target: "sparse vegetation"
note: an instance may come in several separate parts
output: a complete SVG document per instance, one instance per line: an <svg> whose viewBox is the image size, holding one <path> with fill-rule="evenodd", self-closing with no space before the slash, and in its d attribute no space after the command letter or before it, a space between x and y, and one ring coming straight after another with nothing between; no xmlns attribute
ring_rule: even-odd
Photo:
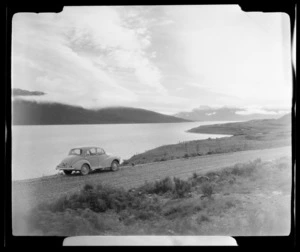
<svg viewBox="0 0 300 252"><path fill-rule="evenodd" d="M30 215L31 232L34 234L70 236L68 235L143 234L210 234L210 230L215 230L213 226L218 226L218 231L223 230L227 235L238 229L247 234L263 234L269 231L280 230L279 228L286 228L286 223L277 220L275 214L273 217L261 216L259 207L257 211L245 209L248 217L242 218L241 201L247 204L244 196L237 197L245 192L255 191L258 186L261 194L265 190L273 190L274 186L279 185L289 194L288 186L289 177L290 159L280 159L274 162L263 162L258 159L248 163L240 164L203 175L193 173L191 177L185 180L175 177L168 177L152 182L146 182L141 186L128 191L121 188L116 188L100 184L87 184L78 192L60 198L53 202L43 203L34 208ZM282 201L283 209L277 206L278 214L286 221L285 215L289 213ZM272 191L266 191L267 195L272 195ZM228 223L228 218L232 218L232 222ZM272 171L272 176L266 175ZM261 222L262 217L267 222Z"/></svg>
<svg viewBox="0 0 300 252"><path fill-rule="evenodd" d="M153 182L147 182L142 186L138 189L141 191L145 193L152 194L163 194L168 192L172 192L174 188L174 184L170 177L169 177L164 178L164 179Z"/></svg>
<svg viewBox="0 0 300 252"><path fill-rule="evenodd" d="M184 197L192 191L192 184L188 181L180 180L182 179L174 177L174 193L175 197L179 197L180 198Z"/></svg>
<svg viewBox="0 0 300 252"><path fill-rule="evenodd" d="M195 171L192 176L192 179L197 179L199 175L199 173L198 175Z"/></svg>
<svg viewBox="0 0 300 252"><path fill-rule="evenodd" d="M192 185L189 181L185 181L175 177L174 176L173 181L170 177L166 177L166 178L151 183L147 182L142 186L138 189L144 193L153 194L158 194L160 195L168 193L170 195L174 197L183 197L190 193L192 189Z"/></svg>
<svg viewBox="0 0 300 252"><path fill-rule="evenodd" d="M273 119L275 120L256 120L245 122L203 126L189 130L189 132L215 134L227 134L233 136L213 139L212 137L205 140L198 140L186 142L180 142L176 144L162 146L131 157L129 161L137 164L148 163L163 159L163 161L173 159L170 157L175 156L181 158L186 158L204 155L209 155L242 151L248 150L274 148L277 147L287 146L291 144L291 125L289 120Z"/></svg>
<svg viewBox="0 0 300 252"><path fill-rule="evenodd" d="M206 222L210 221L209 217L206 215L200 215L197 219L197 223L200 224L204 223L202 222Z"/></svg>
<svg viewBox="0 0 300 252"><path fill-rule="evenodd" d="M213 185L211 183L207 182L203 183L201 186L201 190L204 196L209 197L211 197L213 193Z"/></svg>

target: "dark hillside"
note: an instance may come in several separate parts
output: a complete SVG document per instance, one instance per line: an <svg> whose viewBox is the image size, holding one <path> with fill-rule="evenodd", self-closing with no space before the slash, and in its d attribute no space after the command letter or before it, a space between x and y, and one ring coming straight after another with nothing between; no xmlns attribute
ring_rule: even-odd
<svg viewBox="0 0 300 252"><path fill-rule="evenodd" d="M135 108L119 107L104 108L99 110L83 109L85 108L55 103L40 103L18 99L13 101L12 111L13 125L49 125L72 124L107 124L130 123L168 123L187 122L188 120L162 114L147 110Z"/></svg>

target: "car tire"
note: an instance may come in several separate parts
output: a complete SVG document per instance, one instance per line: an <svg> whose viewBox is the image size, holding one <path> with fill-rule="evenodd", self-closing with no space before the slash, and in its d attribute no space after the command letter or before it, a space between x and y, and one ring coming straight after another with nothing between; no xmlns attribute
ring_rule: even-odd
<svg viewBox="0 0 300 252"><path fill-rule="evenodd" d="M111 165L111 171L115 171L119 170L119 162L117 161L113 161Z"/></svg>
<svg viewBox="0 0 300 252"><path fill-rule="evenodd" d="M90 169L88 165L87 164L83 164L81 168L81 174L85 176L86 175L88 175L90 173Z"/></svg>
<svg viewBox="0 0 300 252"><path fill-rule="evenodd" d="M65 175L72 175L70 174L74 171L70 170L65 170L63 171Z"/></svg>

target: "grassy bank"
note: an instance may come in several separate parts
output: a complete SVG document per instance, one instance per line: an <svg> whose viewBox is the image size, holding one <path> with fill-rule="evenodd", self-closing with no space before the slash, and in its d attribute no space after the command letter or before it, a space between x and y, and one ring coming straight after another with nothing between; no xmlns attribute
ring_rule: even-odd
<svg viewBox="0 0 300 252"><path fill-rule="evenodd" d="M201 176L196 173L186 180L173 177L169 177L153 182L147 182L143 185L128 191L98 184L87 184L78 192L60 198L53 202L43 203L34 208L27 219L30 224L29 233L37 235L59 235L63 236L84 235L175 235L197 234L207 235L211 234L240 235L280 234L288 232L290 189L291 180L290 175L291 161L285 157L272 162L262 162L258 159L248 163L227 167L217 172L211 172Z"/></svg>
<svg viewBox="0 0 300 252"><path fill-rule="evenodd" d="M188 131L194 133L223 134L233 135L231 137L227 137L214 139L200 140L186 142L170 145L162 146L133 156L129 159L124 161L124 165L133 164L140 164L152 162L157 162L181 158L186 158L198 156L214 154L259 149L273 148L291 145L291 130L290 115L278 119L256 120L245 122L221 124L201 126Z"/></svg>

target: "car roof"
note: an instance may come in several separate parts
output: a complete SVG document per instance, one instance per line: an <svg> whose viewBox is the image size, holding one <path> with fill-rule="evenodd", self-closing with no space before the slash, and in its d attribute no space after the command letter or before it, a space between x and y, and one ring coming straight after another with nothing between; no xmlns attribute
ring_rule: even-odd
<svg viewBox="0 0 300 252"><path fill-rule="evenodd" d="M99 147L93 146L85 147L87 146L83 147L76 147L71 149L78 149L85 150L93 148L101 148Z"/></svg>

